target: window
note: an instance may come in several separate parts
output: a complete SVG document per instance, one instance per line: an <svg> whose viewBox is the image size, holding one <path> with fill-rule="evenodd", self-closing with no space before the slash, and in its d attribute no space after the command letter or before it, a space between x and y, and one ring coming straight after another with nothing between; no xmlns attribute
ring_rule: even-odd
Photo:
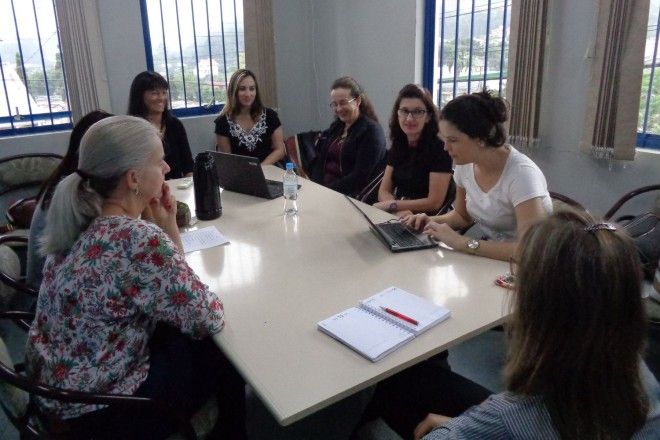
<svg viewBox="0 0 660 440"><path fill-rule="evenodd" d="M60 39L53 0L0 0L0 77L2 81L0 88L0 136L7 136L39 132L70 129L72 125L68 97L67 84L60 51Z"/></svg>
<svg viewBox="0 0 660 440"><path fill-rule="evenodd" d="M660 71L655 70L658 65L658 47L660 32L660 0L650 0L650 6L648 23L644 59L644 66L641 91L640 108L638 123L637 146L649 148L660 149L660 79L658 75Z"/></svg>
<svg viewBox="0 0 660 440"><path fill-rule="evenodd" d="M243 0L141 0L148 69L161 73L167 80L170 86L170 99L171 107L178 116L185 116L219 112L220 104L225 101L228 81L234 71L245 66L243 20Z"/></svg>
<svg viewBox="0 0 660 440"><path fill-rule="evenodd" d="M425 14L424 76L423 81L424 86L433 92L437 104L441 107L456 96L482 89L484 85L502 95L506 85L511 0L427 0Z"/></svg>

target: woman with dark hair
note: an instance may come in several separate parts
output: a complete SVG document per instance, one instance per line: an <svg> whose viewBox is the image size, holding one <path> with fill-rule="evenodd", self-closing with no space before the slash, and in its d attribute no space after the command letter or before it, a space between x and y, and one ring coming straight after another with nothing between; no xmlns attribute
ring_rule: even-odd
<svg viewBox="0 0 660 440"><path fill-rule="evenodd" d="M317 143L318 155L312 164L311 179L329 188L350 196L355 196L384 169L386 152L384 132L379 124L372 105L362 88L353 78L346 76L335 80L331 87L330 100L330 108L334 111L335 119L329 128L322 133Z"/></svg>
<svg viewBox="0 0 660 440"><path fill-rule="evenodd" d="M136 76L131 85L129 99L128 114L146 119L156 128L162 141L165 154L165 160L171 169L165 177L171 179L192 176L194 163L186 131L181 121L168 110L169 94L169 84L163 76L156 72L144 71Z"/></svg>
<svg viewBox="0 0 660 440"><path fill-rule="evenodd" d="M499 260L508 260L513 254L517 238L522 236L526 229L552 212L552 205L544 175L533 161L506 143L505 123L507 119L507 106L505 101L485 90L460 96L447 103L441 112L439 125L444 147L455 163L454 178L457 187L453 210L446 214L433 217L422 214L404 217L403 222L422 231L456 250ZM486 238L481 240L461 235L454 230L468 227L476 222Z"/></svg>
<svg viewBox="0 0 660 440"><path fill-rule="evenodd" d="M217 150L222 152L254 157L258 158L263 165L275 164L285 157L285 148L283 138L283 132L279 118L275 111L265 107L262 103L257 82L254 73L247 69L238 69L231 77L227 92L227 101L218 118L214 120L217 145Z"/></svg>
<svg viewBox="0 0 660 440"><path fill-rule="evenodd" d="M40 237L46 225L46 213L50 205L51 199L56 186L62 179L75 171L78 163L79 147L82 138L90 126L96 122L113 115L101 110L95 110L82 117L74 127L71 133L67 152L58 166L42 185L36 198L38 202L30 224L26 268L26 281L31 287L38 289L42 279L42 270L45 258L38 254L37 250Z"/></svg>
<svg viewBox="0 0 660 440"><path fill-rule="evenodd" d="M660 432L660 385L642 361L646 318L641 299L641 270L637 252L629 237L609 223L596 223L586 214L562 212L529 227L520 242L516 256L515 285L512 303L513 313L508 325L509 350L504 373L507 391L489 397L486 401L453 419L430 413L415 429L413 438L427 440L484 438L493 439L523 438L599 440L604 439L658 439ZM436 396L440 401L447 396Z"/></svg>
<svg viewBox="0 0 660 440"><path fill-rule="evenodd" d="M26 345L26 372L34 380L68 390L132 395L152 398L168 405L179 414L189 417L211 396L215 396L219 406L216 435L222 434L223 438L245 439L244 382L210 338L224 327L223 303L198 277L186 262L180 234L176 222L176 202L164 180L169 169L157 130L143 118L122 115L106 118L92 125L82 139L77 169L58 184L53 194L39 251L47 256L35 314ZM32 403L39 405L47 423L52 420L62 430L71 429L78 438L129 439L137 438L164 439L176 429L175 422L149 410L66 402L39 397ZM150 218L143 216L148 206Z"/></svg>
<svg viewBox="0 0 660 440"><path fill-rule="evenodd" d="M452 177L452 160L443 148L443 144L438 137L438 111L428 92L415 84L408 84L401 89L394 104L390 121L390 131L391 147L387 156L387 165L378 192L378 201L373 206L399 215L422 212L437 213L445 201Z"/></svg>

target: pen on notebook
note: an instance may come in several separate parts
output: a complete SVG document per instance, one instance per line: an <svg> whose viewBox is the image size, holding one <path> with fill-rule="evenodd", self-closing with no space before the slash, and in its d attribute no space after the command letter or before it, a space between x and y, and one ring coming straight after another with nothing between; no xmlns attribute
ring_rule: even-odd
<svg viewBox="0 0 660 440"><path fill-rule="evenodd" d="M385 307L381 306L381 307L385 312L394 316L398 318L416 326L419 324L418 321L403 314L392 309Z"/></svg>

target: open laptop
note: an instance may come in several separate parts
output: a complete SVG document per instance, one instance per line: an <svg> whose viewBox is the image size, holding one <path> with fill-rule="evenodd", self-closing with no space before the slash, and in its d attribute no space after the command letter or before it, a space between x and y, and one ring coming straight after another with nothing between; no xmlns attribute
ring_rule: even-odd
<svg viewBox="0 0 660 440"><path fill-rule="evenodd" d="M381 240L391 252L399 252L432 248L439 245L434 241L427 235L415 232L405 226L398 221L375 224L357 204L350 198L350 197L345 196L348 201L362 214L369 224L371 229Z"/></svg>
<svg viewBox="0 0 660 440"><path fill-rule="evenodd" d="M283 185L281 181L266 180L259 159L252 157L213 151L209 151L213 156L220 185L226 190L268 199L274 199L283 195Z"/></svg>

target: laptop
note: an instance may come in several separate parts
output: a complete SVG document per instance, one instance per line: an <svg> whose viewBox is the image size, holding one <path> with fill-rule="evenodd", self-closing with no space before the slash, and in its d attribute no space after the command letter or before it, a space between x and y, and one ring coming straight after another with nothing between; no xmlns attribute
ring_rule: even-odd
<svg viewBox="0 0 660 440"><path fill-rule="evenodd" d="M283 195L283 185L281 181L266 180L259 159L252 157L213 151L209 151L213 156L220 186L226 190L268 199L274 199Z"/></svg>
<svg viewBox="0 0 660 440"><path fill-rule="evenodd" d="M357 204L349 197L346 196L344 197L362 214L369 224L371 229L381 240L391 252L400 252L424 249L433 248L438 246L437 242L433 241L428 235L415 232L399 222L398 221L375 224Z"/></svg>

